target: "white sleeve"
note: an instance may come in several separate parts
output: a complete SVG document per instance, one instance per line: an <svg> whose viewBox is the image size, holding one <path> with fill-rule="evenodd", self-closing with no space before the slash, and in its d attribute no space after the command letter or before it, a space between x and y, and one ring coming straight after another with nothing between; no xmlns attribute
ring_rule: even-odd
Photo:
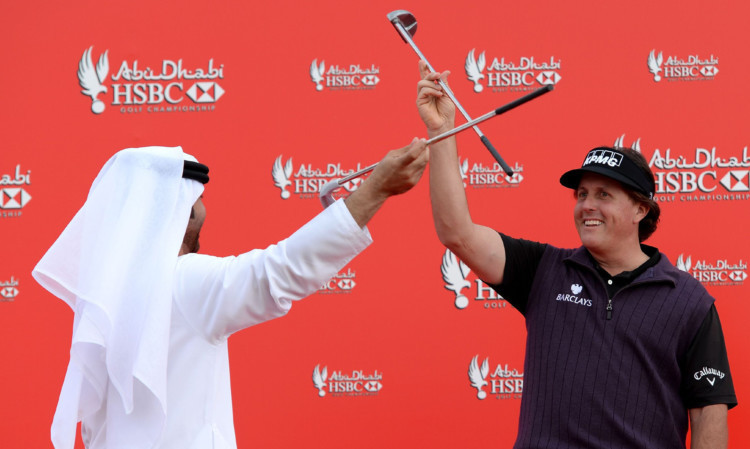
<svg viewBox="0 0 750 449"><path fill-rule="evenodd" d="M213 343L220 342L236 331L286 314L291 307L291 301L301 299L315 292L372 242L369 230L358 226L343 201L339 200L323 211L288 238L263 250L256 249L241 255L220 258L206 255L192 254L179 257L176 268L174 298L176 305L191 325Z"/></svg>

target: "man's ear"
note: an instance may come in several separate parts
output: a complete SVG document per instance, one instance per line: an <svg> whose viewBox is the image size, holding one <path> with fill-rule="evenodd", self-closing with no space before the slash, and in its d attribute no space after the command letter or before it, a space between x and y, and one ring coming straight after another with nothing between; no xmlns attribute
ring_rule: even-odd
<svg viewBox="0 0 750 449"><path fill-rule="evenodd" d="M636 222L638 223L644 219L648 214L650 212L650 208L646 203L642 202L638 202L638 208L636 214Z"/></svg>

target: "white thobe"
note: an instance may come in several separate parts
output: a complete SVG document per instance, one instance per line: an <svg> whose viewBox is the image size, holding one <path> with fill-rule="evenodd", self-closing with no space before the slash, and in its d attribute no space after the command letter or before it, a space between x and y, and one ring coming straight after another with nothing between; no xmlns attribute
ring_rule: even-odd
<svg viewBox="0 0 750 449"><path fill-rule="evenodd" d="M217 257L195 254L179 257L176 266L168 355L166 423L155 448L208 449L233 449L237 447L234 433L227 339L233 332L287 314L293 301L301 299L316 291L372 242L368 229L358 226L342 201L337 201L288 238L263 250L254 250L236 257ZM107 417L107 406L82 421L82 433L88 449L118 448L118 443L106 440L106 422L114 416ZM135 432L142 425L148 426L149 411L137 408L128 416L122 413L114 419L131 420Z"/></svg>

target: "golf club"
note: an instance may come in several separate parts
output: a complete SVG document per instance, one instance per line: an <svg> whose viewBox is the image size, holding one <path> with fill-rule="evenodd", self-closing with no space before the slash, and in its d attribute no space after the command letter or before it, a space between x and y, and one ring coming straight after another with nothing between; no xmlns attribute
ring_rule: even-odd
<svg viewBox="0 0 750 449"><path fill-rule="evenodd" d="M496 116L504 113L553 90L553 85L547 85L528 94L472 120L443 133L428 140L425 144L429 145L445 139L471 127L476 128L477 124ZM332 196L333 192L347 182L371 171L379 164L375 163L358 171L341 178L332 180L327 183L321 188L319 196L323 207L326 208L335 201ZM510 171L507 175L512 176L514 172Z"/></svg>
<svg viewBox="0 0 750 449"><path fill-rule="evenodd" d="M432 72L437 72L429 62L413 41L412 36L416 33L417 27L417 22L415 17L409 11L403 10L396 10L386 14L389 20L395 28L404 41L410 45L420 58ZM512 176L514 172L503 159L485 135L481 131L478 126L474 126L475 131L485 146L503 169L507 175ZM439 79L438 83L467 121L473 120L462 106L446 83Z"/></svg>

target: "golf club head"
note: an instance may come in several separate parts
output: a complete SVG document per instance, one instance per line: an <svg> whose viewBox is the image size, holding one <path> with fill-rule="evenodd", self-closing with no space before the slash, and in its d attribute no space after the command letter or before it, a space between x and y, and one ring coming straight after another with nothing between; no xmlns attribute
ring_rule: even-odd
<svg viewBox="0 0 750 449"><path fill-rule="evenodd" d="M387 14L389 20L396 28L396 24L400 24L403 28L409 35L413 37L417 30L417 22L415 17L409 12L405 10L395 10ZM402 39L407 40L402 37Z"/></svg>
<svg viewBox="0 0 750 449"><path fill-rule="evenodd" d="M323 186L320 191L319 196L322 205L324 209L328 207L336 201L333 197L333 192L341 187L338 183L339 179L335 179L330 181Z"/></svg>

